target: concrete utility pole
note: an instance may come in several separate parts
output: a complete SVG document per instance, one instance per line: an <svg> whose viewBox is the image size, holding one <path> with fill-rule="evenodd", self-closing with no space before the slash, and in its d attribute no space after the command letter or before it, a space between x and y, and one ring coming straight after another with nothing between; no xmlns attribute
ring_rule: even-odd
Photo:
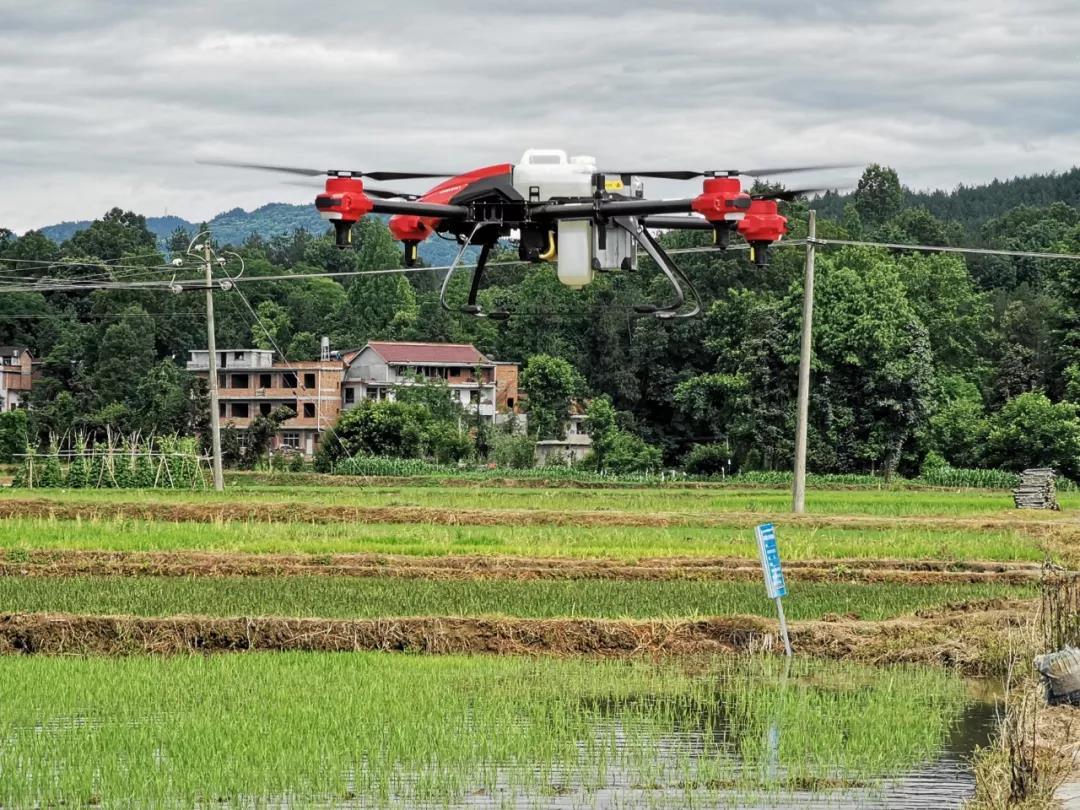
<svg viewBox="0 0 1080 810"><path fill-rule="evenodd" d="M210 401L210 410L212 441L212 462L214 489L220 493L224 488L223 480L217 371L215 321L213 295L213 283L210 235L206 233L203 248L203 254L206 289L208 364L208 385Z"/></svg>
<svg viewBox="0 0 1080 810"><path fill-rule="evenodd" d="M804 293L798 386L797 423L793 485L793 497L792 512L800 514L805 511L805 493L810 371L812 348L812 331L814 288L814 271L816 228L816 211L809 210L806 248Z"/></svg>

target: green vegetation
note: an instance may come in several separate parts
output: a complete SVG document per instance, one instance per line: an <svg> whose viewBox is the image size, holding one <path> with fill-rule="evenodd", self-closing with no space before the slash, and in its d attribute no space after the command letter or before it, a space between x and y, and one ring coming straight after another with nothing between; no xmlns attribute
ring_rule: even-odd
<svg viewBox="0 0 1080 810"><path fill-rule="evenodd" d="M486 276L477 299L487 311L504 307L515 314L506 324L458 316L440 309L438 289L426 273L266 282L246 288L264 323L254 325L238 295L219 294L219 345L277 344L294 358L311 352L324 333L337 348L356 347L373 338L470 342L494 358L522 363L532 433L559 435L569 400L608 397L617 418L600 469L650 468L657 447L666 467L678 466L703 440L715 443L732 462L727 472L784 470L791 466L802 270L801 251L777 249L766 273L750 265L744 252L679 254L679 264L701 293L703 317L677 325L625 316L637 304L656 300L657 273L646 258L639 274L603 276L579 292L562 286L552 267L499 266ZM1080 438L1080 277L1075 263L992 256L930 255L850 247L820 250L815 320L815 388L810 413L810 469L829 474L917 474L932 452L956 469L1005 469L1049 464L1074 477ZM11 293L0 305L0 342L29 346L41 364L31 397L29 435L33 444L83 428L98 438L109 425L124 432L200 434L205 426L205 403L178 362L204 340L202 301L155 290L55 298L32 292ZM947 193L913 194L890 167L869 166L853 194L816 199L821 237L1061 252L1080 252L1080 217L1075 206L1077 174L1025 179ZM397 268L401 253L381 218L367 217L355 228L354 251L337 251L322 226L313 211L271 205L250 216L233 210L209 225L217 244L231 243L244 258L247 277ZM161 223L115 208L77 232L70 226L51 231L60 245L35 230L21 236L0 228L0 269L78 279L101 273L101 261L156 268L186 247L192 231L175 218L161 250ZM781 206L794 238L804 235L808 201L798 200ZM670 249L707 245L709 234L684 231L661 236ZM461 274L447 290L453 306L467 295L468 278ZM480 430L471 449L488 459L489 438Z"/></svg>
<svg viewBox="0 0 1080 810"><path fill-rule="evenodd" d="M47 453L27 452L11 486L18 489L95 489L160 488L196 490L206 487L204 460L198 452L196 439L163 436L149 442L140 442L137 436L128 437L120 443L111 442L88 451L84 436L76 438L75 451L62 457L56 444L51 444Z"/></svg>
<svg viewBox="0 0 1080 810"><path fill-rule="evenodd" d="M212 523L108 519L68 520L44 519L6 519L0 539L0 550L65 549L128 551L203 551L319 554L359 552L429 556L467 554L551 557L635 559L666 556L755 558L757 551L752 531L744 526L658 528L622 527L476 526L281 523L226 521ZM781 524L780 539L783 558L789 560L844 558L884 558L961 560L1039 561L1046 555L1036 539L1014 529L861 528L790 526Z"/></svg>
<svg viewBox="0 0 1080 810"><path fill-rule="evenodd" d="M509 616L519 618L654 618L744 614L773 615L775 609L759 582L620 581L616 580L485 581L313 576L224 578L138 577L79 577L0 577L0 605L5 611L95 614L318 617L323 618L368 618L414 616ZM813 619L828 614L852 615L866 619L880 619L956 602L1003 597L1030 598L1036 594L1035 586L1005 586L996 584L926 585L799 583L791 586L785 609L790 619Z"/></svg>
<svg viewBox="0 0 1080 810"><path fill-rule="evenodd" d="M939 754L966 701L961 683L943 673L909 668L883 670L797 660L786 677L776 660L711 659L687 667L610 661L278 653L239 656L101 659L0 657L0 804L6 807L134 803L143 806L286 803L291 807L351 801L377 806L457 803L476 793L510 804L562 796L578 806L622 774L641 801L659 807L713 807L730 796L776 795L794 787L869 784L915 767Z"/></svg>
<svg viewBox="0 0 1080 810"><path fill-rule="evenodd" d="M774 517L781 522L790 511L791 495L787 489L724 487L673 487L565 488L478 486L385 485L374 482L360 486L277 486L257 483L220 493L146 490L116 491L106 490L21 492L0 487L0 500L29 497L75 503L100 503L121 502L217 504L288 503L323 506L422 507L446 509L537 509L569 512L582 511L652 513L677 513L692 525L695 520L739 511ZM808 512L820 516L929 517L1007 517L1018 522L1063 519L1058 515L1015 511L1008 493L976 490L816 490L807 492ZM1080 508L1080 493L1066 492L1059 499L1064 511Z"/></svg>

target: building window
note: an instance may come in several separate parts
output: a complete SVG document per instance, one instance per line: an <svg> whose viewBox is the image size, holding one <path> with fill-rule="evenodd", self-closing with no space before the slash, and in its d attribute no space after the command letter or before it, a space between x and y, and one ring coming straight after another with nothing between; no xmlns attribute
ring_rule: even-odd
<svg viewBox="0 0 1080 810"><path fill-rule="evenodd" d="M232 415L236 418L247 418L249 415L249 407L248 403L234 402L232 405Z"/></svg>
<svg viewBox="0 0 1080 810"><path fill-rule="evenodd" d="M297 401L294 399L282 403L283 406L289 409L295 414L299 413Z"/></svg>
<svg viewBox="0 0 1080 810"><path fill-rule="evenodd" d="M219 416L223 417L226 416L226 403L222 402L219 402Z"/></svg>
<svg viewBox="0 0 1080 810"><path fill-rule="evenodd" d="M259 403L259 409L260 415L265 416L263 417L269 416L272 410L272 404L265 402L261 402L263 403Z"/></svg>
<svg viewBox="0 0 1080 810"><path fill-rule="evenodd" d="M513 409L515 405L515 398L513 397L508 397L507 400L507 406L509 409Z"/></svg>
<svg viewBox="0 0 1080 810"><path fill-rule="evenodd" d="M244 360L245 353L241 351L237 351L233 353L233 360L240 361Z"/></svg>
<svg viewBox="0 0 1080 810"><path fill-rule="evenodd" d="M219 389L227 387L227 377L223 374L219 374L217 380L218 378L218 387Z"/></svg>
<svg viewBox="0 0 1080 810"><path fill-rule="evenodd" d="M299 432L288 431L281 434L281 445L283 447L295 450L299 450L300 446L300 436Z"/></svg>
<svg viewBox="0 0 1080 810"><path fill-rule="evenodd" d="M314 418L316 415L315 403L303 403L303 416L306 418Z"/></svg>
<svg viewBox="0 0 1080 810"><path fill-rule="evenodd" d="M355 402L355 389L352 387L345 387L344 398L345 403L350 404Z"/></svg>
<svg viewBox="0 0 1080 810"><path fill-rule="evenodd" d="M476 390L472 390L469 392L470 398L470 403L474 405L479 404L480 400L480 391Z"/></svg>
<svg viewBox="0 0 1080 810"><path fill-rule="evenodd" d="M316 385L316 375L313 373L304 373L304 387L308 389L314 389Z"/></svg>
<svg viewBox="0 0 1080 810"><path fill-rule="evenodd" d="M284 388L297 388L297 375L293 372L285 372L282 376Z"/></svg>
<svg viewBox="0 0 1080 810"><path fill-rule="evenodd" d="M463 369L459 367L452 367L450 370L450 375L456 377L461 376L463 372Z"/></svg>
<svg viewBox="0 0 1080 810"><path fill-rule="evenodd" d="M245 389L249 387L250 379L248 374L232 374L232 388L237 389Z"/></svg>
<svg viewBox="0 0 1080 810"><path fill-rule="evenodd" d="M264 373L259 375L259 387L264 388L268 388L272 387L272 375Z"/></svg>

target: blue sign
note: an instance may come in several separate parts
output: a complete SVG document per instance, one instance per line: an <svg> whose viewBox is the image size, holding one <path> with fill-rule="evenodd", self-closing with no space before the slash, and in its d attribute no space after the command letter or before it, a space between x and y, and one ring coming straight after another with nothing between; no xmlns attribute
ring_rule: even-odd
<svg viewBox="0 0 1080 810"><path fill-rule="evenodd" d="M757 526L755 530L768 598L776 599L787 595L786 586L777 545L775 531L773 524L768 523Z"/></svg>

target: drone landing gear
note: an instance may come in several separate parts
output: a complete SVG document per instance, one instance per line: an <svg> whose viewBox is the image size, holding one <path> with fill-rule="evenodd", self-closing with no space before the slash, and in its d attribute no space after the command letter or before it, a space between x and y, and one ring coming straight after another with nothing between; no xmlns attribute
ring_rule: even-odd
<svg viewBox="0 0 1080 810"><path fill-rule="evenodd" d="M497 321L505 321L510 317L510 313L504 309L499 309L489 312L484 312L482 307L476 302L483 274L492 248L497 238L497 230L492 229L492 237L482 240L480 253L473 272L467 303L455 310L465 314L480 318L487 318ZM444 310L452 312L456 309L451 307L446 298L450 281L462 259L467 248L473 243L479 231L491 223L478 223L462 244L459 251L444 277L440 292L440 304Z"/></svg>
<svg viewBox="0 0 1080 810"><path fill-rule="evenodd" d="M659 319L682 319L695 317L701 310L700 299L692 283L685 276L651 233L634 218L614 218L613 224L629 232L652 259L664 274L675 293L675 300L671 303L663 305L649 304L634 305L635 312L644 315L651 315ZM680 311L687 299L683 289L684 283L692 295L692 309L685 311Z"/></svg>

